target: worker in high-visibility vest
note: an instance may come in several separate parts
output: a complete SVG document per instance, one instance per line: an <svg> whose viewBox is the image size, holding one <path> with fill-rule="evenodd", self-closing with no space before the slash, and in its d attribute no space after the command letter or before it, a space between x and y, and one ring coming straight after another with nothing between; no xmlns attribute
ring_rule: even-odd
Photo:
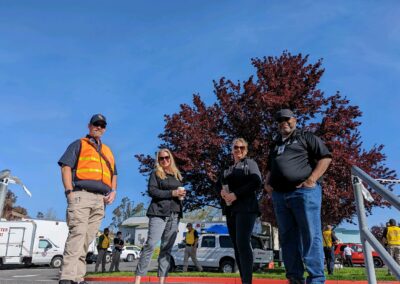
<svg viewBox="0 0 400 284"><path fill-rule="evenodd" d="M106 130L107 122L105 117L101 114L93 115L88 125L89 133L86 137L77 140L70 144L58 163L61 167L62 179L65 191L65 195L67 200L67 221L69 228L69 234L66 241L63 259L63 263L59 283L63 284L78 283L83 283L86 272L86 256L89 245L95 238L104 215L105 204L111 204L115 198L117 183L117 172L114 157L112 152L108 146L101 142L101 138Z"/></svg>
<svg viewBox="0 0 400 284"><path fill-rule="evenodd" d="M396 220L390 218L389 222L389 226L385 228L384 232L383 233L383 239L385 243L386 241L387 247L387 249L389 253L397 263L398 264L400 265L400 227L396 225ZM392 274L392 273L389 268L388 273L388 274Z"/></svg>
<svg viewBox="0 0 400 284"><path fill-rule="evenodd" d="M97 272L100 264L102 265L102 273L106 272L105 271L105 270L107 251L110 245L109 230L108 228L105 228L102 235L99 236L97 247L98 253L95 266L95 272Z"/></svg>
<svg viewBox="0 0 400 284"><path fill-rule="evenodd" d="M338 239L337 238L334 233L331 225L327 225L324 230L322 234L323 238L323 248L327 267L328 273L328 274L332 275L333 274L335 258L334 253L334 245L337 244Z"/></svg>

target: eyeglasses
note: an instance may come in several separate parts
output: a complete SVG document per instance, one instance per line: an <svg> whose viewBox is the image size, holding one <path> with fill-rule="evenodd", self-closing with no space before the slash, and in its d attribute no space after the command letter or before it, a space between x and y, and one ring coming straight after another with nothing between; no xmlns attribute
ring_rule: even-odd
<svg viewBox="0 0 400 284"><path fill-rule="evenodd" d="M286 122L290 120L292 118L288 117L280 117L282 118L278 118L277 121L279 123Z"/></svg>
<svg viewBox="0 0 400 284"><path fill-rule="evenodd" d="M99 127L104 129L105 127L106 129L106 124L105 124L101 122L94 122L92 125L95 127Z"/></svg>
<svg viewBox="0 0 400 284"><path fill-rule="evenodd" d="M163 161L166 160L166 161L170 160L170 156L160 156L159 159L159 161Z"/></svg>
<svg viewBox="0 0 400 284"><path fill-rule="evenodd" d="M244 146L239 146L236 145L233 147L235 151L236 150L241 149L239 150L243 151L247 148Z"/></svg>

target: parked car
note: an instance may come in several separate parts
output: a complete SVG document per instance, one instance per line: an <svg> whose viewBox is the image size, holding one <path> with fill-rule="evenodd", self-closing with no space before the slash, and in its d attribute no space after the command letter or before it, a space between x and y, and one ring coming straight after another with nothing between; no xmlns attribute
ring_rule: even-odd
<svg viewBox="0 0 400 284"><path fill-rule="evenodd" d="M343 258L343 251L346 245L353 249L354 252L352 254L352 260L353 264L365 265L365 262L362 244L348 243L342 243L335 246L335 258L342 260ZM376 251L372 251L374 266L378 268L383 267L384 264L381 257L380 256Z"/></svg>
<svg viewBox="0 0 400 284"><path fill-rule="evenodd" d="M133 245L126 245L128 246L124 246L121 253L120 259L127 262L132 262L140 257L141 249L140 247Z"/></svg>
<svg viewBox="0 0 400 284"><path fill-rule="evenodd" d="M197 252L197 260L199 261L203 268L213 269L217 269L222 272L227 273L233 272L236 270L236 266L233 245L229 235L225 234L203 234L199 236ZM253 249L254 263L256 268L267 264L273 260L273 250L265 250L262 240L256 236L252 236L251 240ZM183 266L185 244L181 243L173 247L171 254L170 270L173 271L178 267ZM189 261L189 267L195 267L191 259Z"/></svg>

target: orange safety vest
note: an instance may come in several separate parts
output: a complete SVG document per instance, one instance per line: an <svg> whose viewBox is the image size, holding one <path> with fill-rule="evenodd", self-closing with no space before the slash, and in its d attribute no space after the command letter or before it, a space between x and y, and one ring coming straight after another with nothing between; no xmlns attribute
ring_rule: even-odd
<svg viewBox="0 0 400 284"><path fill-rule="evenodd" d="M398 244L400 247L400 227L394 226L389 226L387 231L387 235L386 236L388 245L393 245L397 246Z"/></svg>
<svg viewBox="0 0 400 284"><path fill-rule="evenodd" d="M115 166L114 157L109 147L104 144L101 145L101 152L108 161L112 170L112 174L106 162L100 153L96 149L92 144L88 138L81 138L81 149L76 171L76 177L81 180L92 180L101 181L107 185L111 188L112 186L112 175L115 170Z"/></svg>

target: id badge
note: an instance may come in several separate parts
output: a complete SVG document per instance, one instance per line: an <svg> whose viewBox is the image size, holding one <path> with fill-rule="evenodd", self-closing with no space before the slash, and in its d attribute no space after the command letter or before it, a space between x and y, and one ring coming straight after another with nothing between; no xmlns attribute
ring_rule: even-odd
<svg viewBox="0 0 400 284"><path fill-rule="evenodd" d="M279 146L277 151L277 155L279 155L283 153L285 149L285 145L280 145L282 146Z"/></svg>

